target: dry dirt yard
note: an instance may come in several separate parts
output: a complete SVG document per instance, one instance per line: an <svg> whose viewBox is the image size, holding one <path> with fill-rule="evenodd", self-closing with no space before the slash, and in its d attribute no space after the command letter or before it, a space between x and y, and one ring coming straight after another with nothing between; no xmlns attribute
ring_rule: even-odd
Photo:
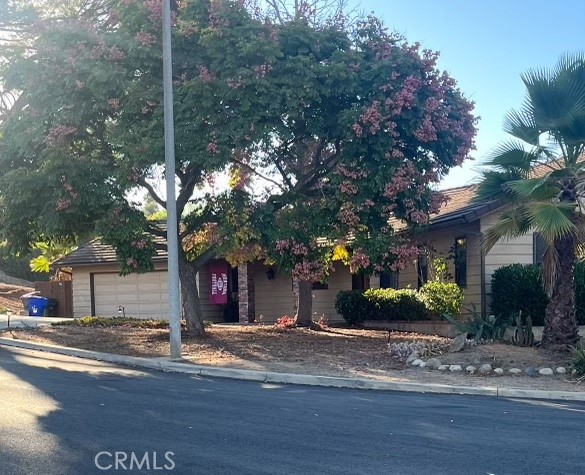
<svg viewBox="0 0 585 475"><path fill-rule="evenodd" d="M387 342L416 341L438 342L445 340L435 336L408 333L336 328L328 328L324 332L305 329L285 329L270 325L258 326L215 325L207 328L207 336L203 338L183 338L183 357L194 363L214 366L334 376L357 377L391 381L436 383L472 386L504 387L578 391L585 391L585 384L577 381L568 374L532 378L524 374L516 376L506 374L502 376L454 373L411 367L398 358L390 356ZM4 330L0 336L98 351L146 357L165 357L169 354L167 329L112 328L68 326L46 326L46 327ZM494 367L510 368L545 367L555 368L567 364L567 358L549 356L534 348L521 348L499 342L468 347L460 352L437 355L443 364L478 365L489 362Z"/></svg>
<svg viewBox="0 0 585 475"><path fill-rule="evenodd" d="M0 283L0 313L2 313L6 310L10 310L17 315L23 308L20 298L23 295L34 291L35 288L4 283Z"/></svg>

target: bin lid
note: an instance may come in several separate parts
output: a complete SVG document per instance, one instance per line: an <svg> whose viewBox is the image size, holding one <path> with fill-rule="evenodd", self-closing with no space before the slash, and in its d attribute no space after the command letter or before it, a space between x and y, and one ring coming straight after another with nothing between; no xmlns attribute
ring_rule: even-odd
<svg viewBox="0 0 585 475"><path fill-rule="evenodd" d="M50 300L48 298L40 296L35 296L30 298L29 303L35 303L35 302L39 303L41 302L46 303Z"/></svg>

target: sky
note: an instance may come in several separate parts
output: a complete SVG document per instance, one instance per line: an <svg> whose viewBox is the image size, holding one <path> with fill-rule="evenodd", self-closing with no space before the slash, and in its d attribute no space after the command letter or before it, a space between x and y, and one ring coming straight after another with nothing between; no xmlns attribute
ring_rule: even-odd
<svg viewBox="0 0 585 475"><path fill-rule="evenodd" d="M360 0L359 9L365 13L374 12L388 28L404 34L409 42L420 42L423 47L438 51L441 55L438 65L454 78L465 95L476 103L475 114L481 117L476 138L477 150L471 153L475 161L466 161L463 166L453 169L441 184L441 189L472 184L478 166L494 147L508 138L502 130L502 121L507 111L521 106L524 98L524 88L520 75L529 69L554 67L562 53L585 51L585 0Z"/></svg>

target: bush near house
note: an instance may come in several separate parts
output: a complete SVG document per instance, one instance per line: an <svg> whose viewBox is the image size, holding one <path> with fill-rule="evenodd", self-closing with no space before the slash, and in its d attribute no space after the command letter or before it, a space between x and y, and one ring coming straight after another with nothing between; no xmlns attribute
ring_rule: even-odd
<svg viewBox="0 0 585 475"><path fill-rule="evenodd" d="M425 284L419 291L419 297L425 305L429 313L434 317L440 318L444 315L448 315L452 317L457 317L461 314L464 297L463 290L456 284L451 282L431 281Z"/></svg>
<svg viewBox="0 0 585 475"><path fill-rule="evenodd" d="M364 291L358 290L341 291L336 295L335 306L337 311L348 324L354 325L359 324L367 320L393 321L402 320L412 321L427 320L431 317L424 303L419 297L416 291L408 289L399 290L393 289L369 289Z"/></svg>
<svg viewBox="0 0 585 475"><path fill-rule="evenodd" d="M520 311L526 316L530 316L534 325L540 326L544 325L544 318L549 299L544 289L540 267L536 265L528 265L514 264L498 268L492 276L492 297L491 312L496 316L506 318L512 317ZM576 285L575 304L577 318L579 325L585 325L585 263L577 263L575 270L575 281Z"/></svg>

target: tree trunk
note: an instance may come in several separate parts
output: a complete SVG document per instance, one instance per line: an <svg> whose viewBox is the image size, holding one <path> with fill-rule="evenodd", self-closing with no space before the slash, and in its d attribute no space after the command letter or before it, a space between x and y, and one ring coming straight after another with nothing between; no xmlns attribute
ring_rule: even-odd
<svg viewBox="0 0 585 475"><path fill-rule="evenodd" d="M203 317L199 297L196 277L200 267L194 263L187 261L184 257L180 257L179 262L179 274L181 286L181 293L183 312L186 322L187 333L196 336L205 336L205 331L203 321Z"/></svg>
<svg viewBox="0 0 585 475"><path fill-rule="evenodd" d="M295 326L310 327L312 322L312 282L300 280L298 283L298 299L297 312L295 316Z"/></svg>
<svg viewBox="0 0 585 475"><path fill-rule="evenodd" d="M555 248L559 256L558 269L550 301L545 313L545 323L542 340L542 347L551 351L569 351L579 340L575 308L575 290L574 271L576 259L574 236L568 236L555 241Z"/></svg>

